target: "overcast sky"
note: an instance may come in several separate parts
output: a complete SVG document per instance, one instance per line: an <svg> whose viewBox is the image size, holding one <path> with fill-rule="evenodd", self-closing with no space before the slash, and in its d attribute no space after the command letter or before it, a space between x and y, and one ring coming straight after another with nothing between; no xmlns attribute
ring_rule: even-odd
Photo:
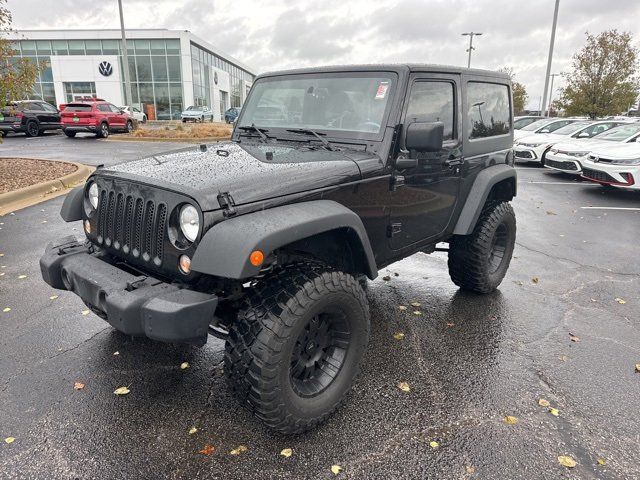
<svg viewBox="0 0 640 480"><path fill-rule="evenodd" d="M484 32L484 36L474 39L473 66L492 69L507 66L512 67L518 80L528 88L530 108L537 108L542 92L553 12L554 0L222 0L123 0L126 28L164 28L189 30L261 72L283 68L352 63L411 62L466 65L468 38L459 35L466 31ZM640 0L561 0L552 73L570 70L571 55L584 43L586 31L596 33L613 28L634 33L637 46L640 39ZM14 17L14 27L18 29L45 28L119 28L117 0L7 0ZM556 77L556 86L563 86Z"/></svg>

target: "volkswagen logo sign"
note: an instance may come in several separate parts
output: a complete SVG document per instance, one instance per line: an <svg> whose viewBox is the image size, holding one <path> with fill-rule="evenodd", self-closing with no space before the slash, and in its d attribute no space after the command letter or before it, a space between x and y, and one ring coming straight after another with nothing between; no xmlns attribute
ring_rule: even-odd
<svg viewBox="0 0 640 480"><path fill-rule="evenodd" d="M99 65L98 69L100 74L106 77L110 76L113 72L113 68L111 64L107 61L102 61Z"/></svg>

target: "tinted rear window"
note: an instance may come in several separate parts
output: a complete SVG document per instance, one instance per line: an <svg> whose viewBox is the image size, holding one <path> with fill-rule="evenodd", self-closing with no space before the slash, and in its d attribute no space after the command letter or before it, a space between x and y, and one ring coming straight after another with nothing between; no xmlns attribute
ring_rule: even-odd
<svg viewBox="0 0 640 480"><path fill-rule="evenodd" d="M75 105L71 104L66 106L64 110L66 111L75 112L89 112L92 110L92 106L90 105L77 104Z"/></svg>
<svg viewBox="0 0 640 480"><path fill-rule="evenodd" d="M510 101L509 90L507 85L496 84L483 82L468 82L468 109L467 116L469 124L469 138L472 139L508 134L511 128Z"/></svg>

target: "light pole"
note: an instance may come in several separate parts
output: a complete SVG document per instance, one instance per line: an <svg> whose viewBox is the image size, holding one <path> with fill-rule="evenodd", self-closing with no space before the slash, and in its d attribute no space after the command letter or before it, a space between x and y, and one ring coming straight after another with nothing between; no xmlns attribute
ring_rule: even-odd
<svg viewBox="0 0 640 480"><path fill-rule="evenodd" d="M132 106L132 91L131 87L129 67L127 49L126 38L123 15L122 0L118 0L119 11L121 31L122 41L123 60L123 64L125 87L125 104L128 106Z"/></svg>
<svg viewBox="0 0 640 480"><path fill-rule="evenodd" d="M562 75L563 72L559 72L561 73L555 73L550 75L551 77L551 82L549 98L549 112L551 111L553 94L554 93L553 89L554 81L555 77L558 76Z"/></svg>
<svg viewBox="0 0 640 480"><path fill-rule="evenodd" d="M478 107L479 114L480 118L480 123L483 124L484 124L483 117L482 118L481 106L486 102L482 101L473 104L473 107Z"/></svg>
<svg viewBox="0 0 640 480"><path fill-rule="evenodd" d="M476 36L481 36L482 34L483 33L475 32L467 32L460 34L463 36L469 36L469 47L466 51L468 52L468 63L467 67L470 68L471 62L471 58L472 52L475 48L473 46L473 37Z"/></svg>
<svg viewBox="0 0 640 480"><path fill-rule="evenodd" d="M552 61L556 30L558 13L559 9L559 4L560 0L555 0L555 6L552 27L549 50L547 66L545 78L543 97L543 102L541 111L541 115L544 116L547 109L547 98L549 82L549 77L550 77Z"/></svg>

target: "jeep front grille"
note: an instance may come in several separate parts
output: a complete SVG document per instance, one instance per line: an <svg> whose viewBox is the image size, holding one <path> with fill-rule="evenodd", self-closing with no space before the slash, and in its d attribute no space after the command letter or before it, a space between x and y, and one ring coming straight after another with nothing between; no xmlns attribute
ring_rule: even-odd
<svg viewBox="0 0 640 480"><path fill-rule="evenodd" d="M167 205L139 197L132 193L117 192L103 187L100 192L99 199L97 225L97 243L147 262L152 261L156 266L160 266L163 260L164 236L167 219Z"/></svg>

